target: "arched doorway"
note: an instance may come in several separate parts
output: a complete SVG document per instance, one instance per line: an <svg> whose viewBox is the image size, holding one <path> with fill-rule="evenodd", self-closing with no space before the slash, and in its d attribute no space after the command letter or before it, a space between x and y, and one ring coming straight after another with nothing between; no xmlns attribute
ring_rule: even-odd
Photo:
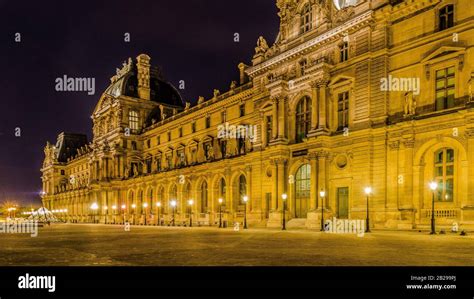
<svg viewBox="0 0 474 299"><path fill-rule="evenodd" d="M208 212L208 186L206 181L203 181L201 185L201 191L200 198L199 209L200 213L204 214Z"/></svg>
<svg viewBox="0 0 474 299"><path fill-rule="evenodd" d="M311 169L309 163L301 166L298 170L296 174L295 189L295 218L306 218L309 206L310 194L310 183Z"/></svg>

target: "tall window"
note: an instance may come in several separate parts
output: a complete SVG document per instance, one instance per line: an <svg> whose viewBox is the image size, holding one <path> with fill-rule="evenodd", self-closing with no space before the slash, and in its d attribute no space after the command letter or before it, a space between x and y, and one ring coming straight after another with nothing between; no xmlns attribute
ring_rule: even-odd
<svg viewBox="0 0 474 299"><path fill-rule="evenodd" d="M454 5L448 5L439 10L439 31L444 30L450 28L454 26Z"/></svg>
<svg viewBox="0 0 474 299"><path fill-rule="evenodd" d="M149 203L151 204L149 206L151 209L152 212L154 208L155 207L153 195L154 191L153 189L149 189L148 198Z"/></svg>
<svg viewBox="0 0 474 299"><path fill-rule="evenodd" d="M311 30L312 26L312 15L311 6L308 4L306 4L303 9L301 16L301 20L300 33L305 33Z"/></svg>
<svg viewBox="0 0 474 299"><path fill-rule="evenodd" d="M245 115L245 104L241 104L239 107L239 111L240 117L246 116Z"/></svg>
<svg viewBox="0 0 474 299"><path fill-rule="evenodd" d="M339 47L340 55L340 62L344 62L348 60L348 52L349 47L347 42L343 42Z"/></svg>
<svg viewBox="0 0 474 299"><path fill-rule="evenodd" d="M133 110L130 110L129 113L129 126L132 131L135 131L139 129L139 119L138 112Z"/></svg>
<svg viewBox="0 0 474 299"><path fill-rule="evenodd" d="M200 212L203 213L207 213L208 207L208 186L206 181L204 181L201 186L201 199Z"/></svg>
<svg viewBox="0 0 474 299"><path fill-rule="evenodd" d="M222 198L225 202L226 194L226 183L224 179L223 178L220 180L219 187L219 194L220 198Z"/></svg>
<svg viewBox="0 0 474 299"><path fill-rule="evenodd" d="M297 106L296 113L296 142L301 143L308 133L311 126L311 99L306 96L300 100Z"/></svg>
<svg viewBox="0 0 474 299"><path fill-rule="evenodd" d="M207 117L206 117L205 121L206 125L206 129L210 128L211 124L211 120L209 116Z"/></svg>
<svg viewBox="0 0 474 299"><path fill-rule="evenodd" d="M240 201L239 202L240 204L244 204L243 198L247 195L247 186L246 179L244 175L241 175L239 178L239 197Z"/></svg>
<svg viewBox="0 0 474 299"><path fill-rule="evenodd" d="M450 67L445 69L439 70L436 73L436 108L435 106L436 111L447 109L454 107L455 91L455 67Z"/></svg>
<svg viewBox="0 0 474 299"><path fill-rule="evenodd" d="M338 130L341 130L348 127L349 123L349 92L343 92L338 95Z"/></svg>
<svg viewBox="0 0 474 299"><path fill-rule="evenodd" d="M454 150L445 148L435 153L435 179L438 184L438 188L437 193L435 197L437 201L442 201L453 202L454 176L454 158L455 160Z"/></svg>
<svg viewBox="0 0 474 299"><path fill-rule="evenodd" d="M272 116L266 116L266 139L267 145L273 137L272 135L274 133L272 132L273 128L273 125Z"/></svg>

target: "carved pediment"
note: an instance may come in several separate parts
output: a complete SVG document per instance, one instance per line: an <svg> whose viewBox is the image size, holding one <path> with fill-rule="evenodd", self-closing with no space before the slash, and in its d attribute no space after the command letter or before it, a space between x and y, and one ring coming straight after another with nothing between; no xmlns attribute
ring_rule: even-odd
<svg viewBox="0 0 474 299"><path fill-rule="evenodd" d="M464 54L466 50L464 47L463 47L442 46L432 52L421 61L423 64L427 64L435 62L439 60L451 58L451 56L455 57L455 56Z"/></svg>

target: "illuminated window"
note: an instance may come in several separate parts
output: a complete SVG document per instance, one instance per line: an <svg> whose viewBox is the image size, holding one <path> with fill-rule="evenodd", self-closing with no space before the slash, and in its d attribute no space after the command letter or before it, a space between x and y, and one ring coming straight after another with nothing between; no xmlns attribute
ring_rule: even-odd
<svg viewBox="0 0 474 299"><path fill-rule="evenodd" d="M219 194L221 198L225 200L226 196L226 183L224 179L223 178L220 180L219 187Z"/></svg>
<svg viewBox="0 0 474 299"><path fill-rule="evenodd" d="M205 120L206 124L206 129L210 128L211 124L211 120L209 116L208 117L207 116Z"/></svg>
<svg viewBox="0 0 474 299"><path fill-rule="evenodd" d="M454 107L455 91L455 67L450 67L445 69L439 70L436 73L436 108L435 106L436 111L447 109Z"/></svg>
<svg viewBox="0 0 474 299"><path fill-rule="evenodd" d="M300 33L305 33L311 30L312 26L312 13L310 4L306 4L302 10L301 19Z"/></svg>
<svg viewBox="0 0 474 299"><path fill-rule="evenodd" d="M309 207L310 190L311 184L310 185L311 168L309 164L306 164L301 166L298 170L296 174L295 189L295 212L297 218L305 218Z"/></svg>
<svg viewBox="0 0 474 299"><path fill-rule="evenodd" d="M244 203L243 199L245 195L246 197L247 195L247 184L246 179L244 175L241 175L239 178L239 194L240 204L243 205Z"/></svg>
<svg viewBox="0 0 474 299"><path fill-rule="evenodd" d="M448 5L439 10L439 31L444 30L450 28L454 26L454 5Z"/></svg>
<svg viewBox="0 0 474 299"><path fill-rule="evenodd" d="M297 106L296 113L296 142L298 143L302 142L307 135L311 127L311 99L306 96L300 100Z"/></svg>
<svg viewBox="0 0 474 299"><path fill-rule="evenodd" d="M245 104L241 104L239 107L240 117L246 116L245 115Z"/></svg>
<svg viewBox="0 0 474 299"><path fill-rule="evenodd" d="M132 110L130 111L129 112L129 126L132 131L135 131L139 129L139 119L138 112L133 110Z"/></svg>
<svg viewBox="0 0 474 299"><path fill-rule="evenodd" d="M436 201L444 201L451 202L453 201L454 179L454 161L455 159L454 150L445 148L435 153L435 159L434 163L435 171L435 179L438 184L438 188L435 197Z"/></svg>

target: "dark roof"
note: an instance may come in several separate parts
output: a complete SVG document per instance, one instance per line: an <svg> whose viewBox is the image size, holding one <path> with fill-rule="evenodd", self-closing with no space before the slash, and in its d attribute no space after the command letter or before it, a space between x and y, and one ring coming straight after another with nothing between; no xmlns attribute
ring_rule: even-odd
<svg viewBox="0 0 474 299"><path fill-rule="evenodd" d="M79 149L84 146L88 144L87 136L83 134L78 134L66 133L62 132L64 133L59 134L56 145L58 152L58 162L66 163L69 158L72 158L77 155Z"/></svg>
<svg viewBox="0 0 474 299"><path fill-rule="evenodd" d="M173 85L162 78L158 69L152 67L150 71L150 97L152 101L163 104L180 107L184 107L185 105L183 100L179 92ZM109 86L105 92L113 96L123 95L138 98L138 85L136 65L134 64L131 70Z"/></svg>

